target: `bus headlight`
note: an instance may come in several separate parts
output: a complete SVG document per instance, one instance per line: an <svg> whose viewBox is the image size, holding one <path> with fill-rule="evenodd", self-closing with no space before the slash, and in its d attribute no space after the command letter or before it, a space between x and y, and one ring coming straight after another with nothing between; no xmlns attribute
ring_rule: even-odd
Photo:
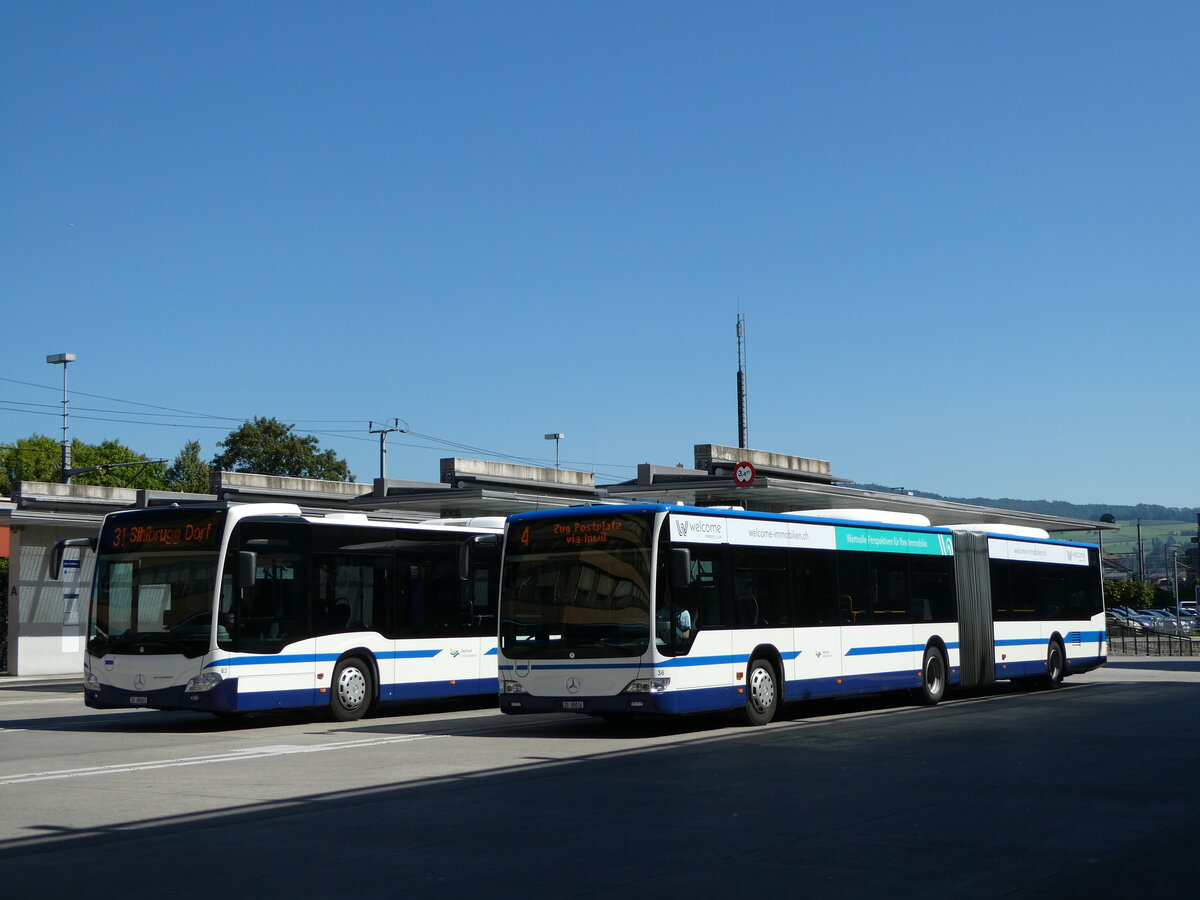
<svg viewBox="0 0 1200 900"><path fill-rule="evenodd" d="M523 694L527 692L521 683L513 681L504 681L501 685L502 692L506 694Z"/></svg>
<svg viewBox="0 0 1200 900"><path fill-rule="evenodd" d="M221 675L215 672L205 672L189 680L185 688L185 693L197 693L206 692L211 690L221 683L223 679Z"/></svg>
<svg viewBox="0 0 1200 900"><path fill-rule="evenodd" d="M101 688L101 684L98 678L89 670L84 670L83 687L86 691L98 692Z"/></svg>
<svg viewBox="0 0 1200 900"><path fill-rule="evenodd" d="M636 679L628 684L623 691L626 693L650 693L654 694L664 692L670 684L670 678L660 677L656 678Z"/></svg>

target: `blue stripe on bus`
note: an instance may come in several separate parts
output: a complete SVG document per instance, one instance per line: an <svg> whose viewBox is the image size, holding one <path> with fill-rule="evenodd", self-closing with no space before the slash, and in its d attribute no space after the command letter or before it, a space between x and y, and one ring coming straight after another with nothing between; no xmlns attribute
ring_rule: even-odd
<svg viewBox="0 0 1200 900"><path fill-rule="evenodd" d="M582 663L571 661L564 663L530 663L527 668L538 671L572 669L606 669L653 668L671 668L746 663L749 657L744 654L730 655L695 657L679 657L656 662L590 663ZM795 660L803 651L797 650L779 653L783 660ZM518 667L517 663L499 666L501 671L512 671ZM526 669L526 664L519 664L519 668Z"/></svg>
<svg viewBox="0 0 1200 900"><path fill-rule="evenodd" d="M897 645L873 647L854 647L846 652L845 656L854 656L897 653L910 652L914 653L923 651L925 648L925 644L912 644L910 645Z"/></svg>
<svg viewBox="0 0 1200 900"><path fill-rule="evenodd" d="M748 662L749 658L743 654L724 656L696 657L678 657L650 664L654 667L665 668L699 666L703 665L734 664ZM794 660L800 656L803 650L780 652L781 659L787 661Z"/></svg>
<svg viewBox="0 0 1200 900"><path fill-rule="evenodd" d="M721 656L695 657L678 657L650 664L654 667L668 668L713 665L734 664L747 661L747 657L743 655L723 655Z"/></svg>
<svg viewBox="0 0 1200 900"><path fill-rule="evenodd" d="M1088 631L1084 632L1070 632L1066 638L1067 644L1074 645L1080 643L1098 642L1106 639L1106 633L1102 631ZM1033 637L1033 638L999 639L994 642L996 647L1021 646L1039 646L1048 644L1048 637Z"/></svg>
<svg viewBox="0 0 1200 900"><path fill-rule="evenodd" d="M233 657L218 660L208 663L205 668L226 666L269 665L327 662L335 661L341 657L340 653L272 655ZM377 659L386 660L411 659L426 659L434 657L443 652L443 647L434 649L391 651L380 651L373 654Z"/></svg>
<svg viewBox="0 0 1200 900"><path fill-rule="evenodd" d="M580 663L572 661L558 664L511 664L498 666L501 671L513 671L517 668L542 671L572 669L623 669L649 667L655 664L649 663L643 663L639 661L623 663Z"/></svg>
<svg viewBox="0 0 1200 900"><path fill-rule="evenodd" d="M914 644L912 645L897 645L873 647L854 647L846 652L845 656L855 656L910 652L922 652L927 644ZM960 648L960 642L947 642L945 645L948 650L956 650Z"/></svg>
<svg viewBox="0 0 1200 900"><path fill-rule="evenodd" d="M388 651L378 652L374 654L378 659L425 659L434 657L443 652L445 648L437 648L425 650L412 650Z"/></svg>

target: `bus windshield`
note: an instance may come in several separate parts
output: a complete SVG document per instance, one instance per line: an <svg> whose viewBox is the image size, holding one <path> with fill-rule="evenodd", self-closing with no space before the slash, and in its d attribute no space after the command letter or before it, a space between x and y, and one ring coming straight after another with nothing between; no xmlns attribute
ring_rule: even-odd
<svg viewBox="0 0 1200 900"><path fill-rule="evenodd" d="M510 658L555 658L639 656L648 650L650 633L649 594L652 521L648 515L584 515L572 518L516 521L510 527L502 586L500 641L501 651Z"/></svg>
<svg viewBox="0 0 1200 900"><path fill-rule="evenodd" d="M209 648L217 551L180 553L102 554L97 561L96 592L89 623L89 650L95 655L111 652L127 652L135 648L142 653L179 653L191 657L202 655Z"/></svg>
<svg viewBox="0 0 1200 900"><path fill-rule="evenodd" d="M165 509L110 516L101 531L88 630L88 649L94 656L112 652L177 653L196 658L209 650L218 553L224 513L218 510Z"/></svg>

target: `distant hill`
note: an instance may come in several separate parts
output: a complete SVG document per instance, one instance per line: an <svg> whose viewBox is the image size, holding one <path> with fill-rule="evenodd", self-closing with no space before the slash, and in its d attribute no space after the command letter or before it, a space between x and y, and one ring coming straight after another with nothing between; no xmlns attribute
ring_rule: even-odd
<svg viewBox="0 0 1200 900"><path fill-rule="evenodd" d="M969 498L950 497L919 491L911 491L913 495L926 498L1048 515L1096 521L1103 515L1110 514L1119 521L1130 521L1135 519L1195 523L1200 508L1170 507L1153 504L1124 505L1076 504L1064 501L1030 500L1007 498L998 499L977 497ZM874 491L895 492L899 489L883 485L869 484L856 484L855 486Z"/></svg>

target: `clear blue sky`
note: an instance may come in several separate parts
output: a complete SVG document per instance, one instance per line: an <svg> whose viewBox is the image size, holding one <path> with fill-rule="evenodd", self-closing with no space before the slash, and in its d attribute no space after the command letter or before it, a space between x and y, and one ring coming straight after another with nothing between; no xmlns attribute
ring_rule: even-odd
<svg viewBox="0 0 1200 900"><path fill-rule="evenodd" d="M438 481L438 458L456 455L554 464L547 432L563 432L563 466L596 471L600 482L631 477L638 462L691 465L693 443L737 444L735 317L746 316L751 447L830 460L838 476L953 495L1200 506L1197 354L1200 332L1200 5L1192 2L818 3L607 2L286 2L9 2L0 7L0 275L5 341L0 363L0 441L60 432L61 373L44 356L71 351L72 435L90 443L115 437L141 453L173 459L187 439L200 439L206 458L242 419L268 415L314 433L366 482L378 473L378 442L366 425L399 416L417 436L390 436L389 476Z"/></svg>

